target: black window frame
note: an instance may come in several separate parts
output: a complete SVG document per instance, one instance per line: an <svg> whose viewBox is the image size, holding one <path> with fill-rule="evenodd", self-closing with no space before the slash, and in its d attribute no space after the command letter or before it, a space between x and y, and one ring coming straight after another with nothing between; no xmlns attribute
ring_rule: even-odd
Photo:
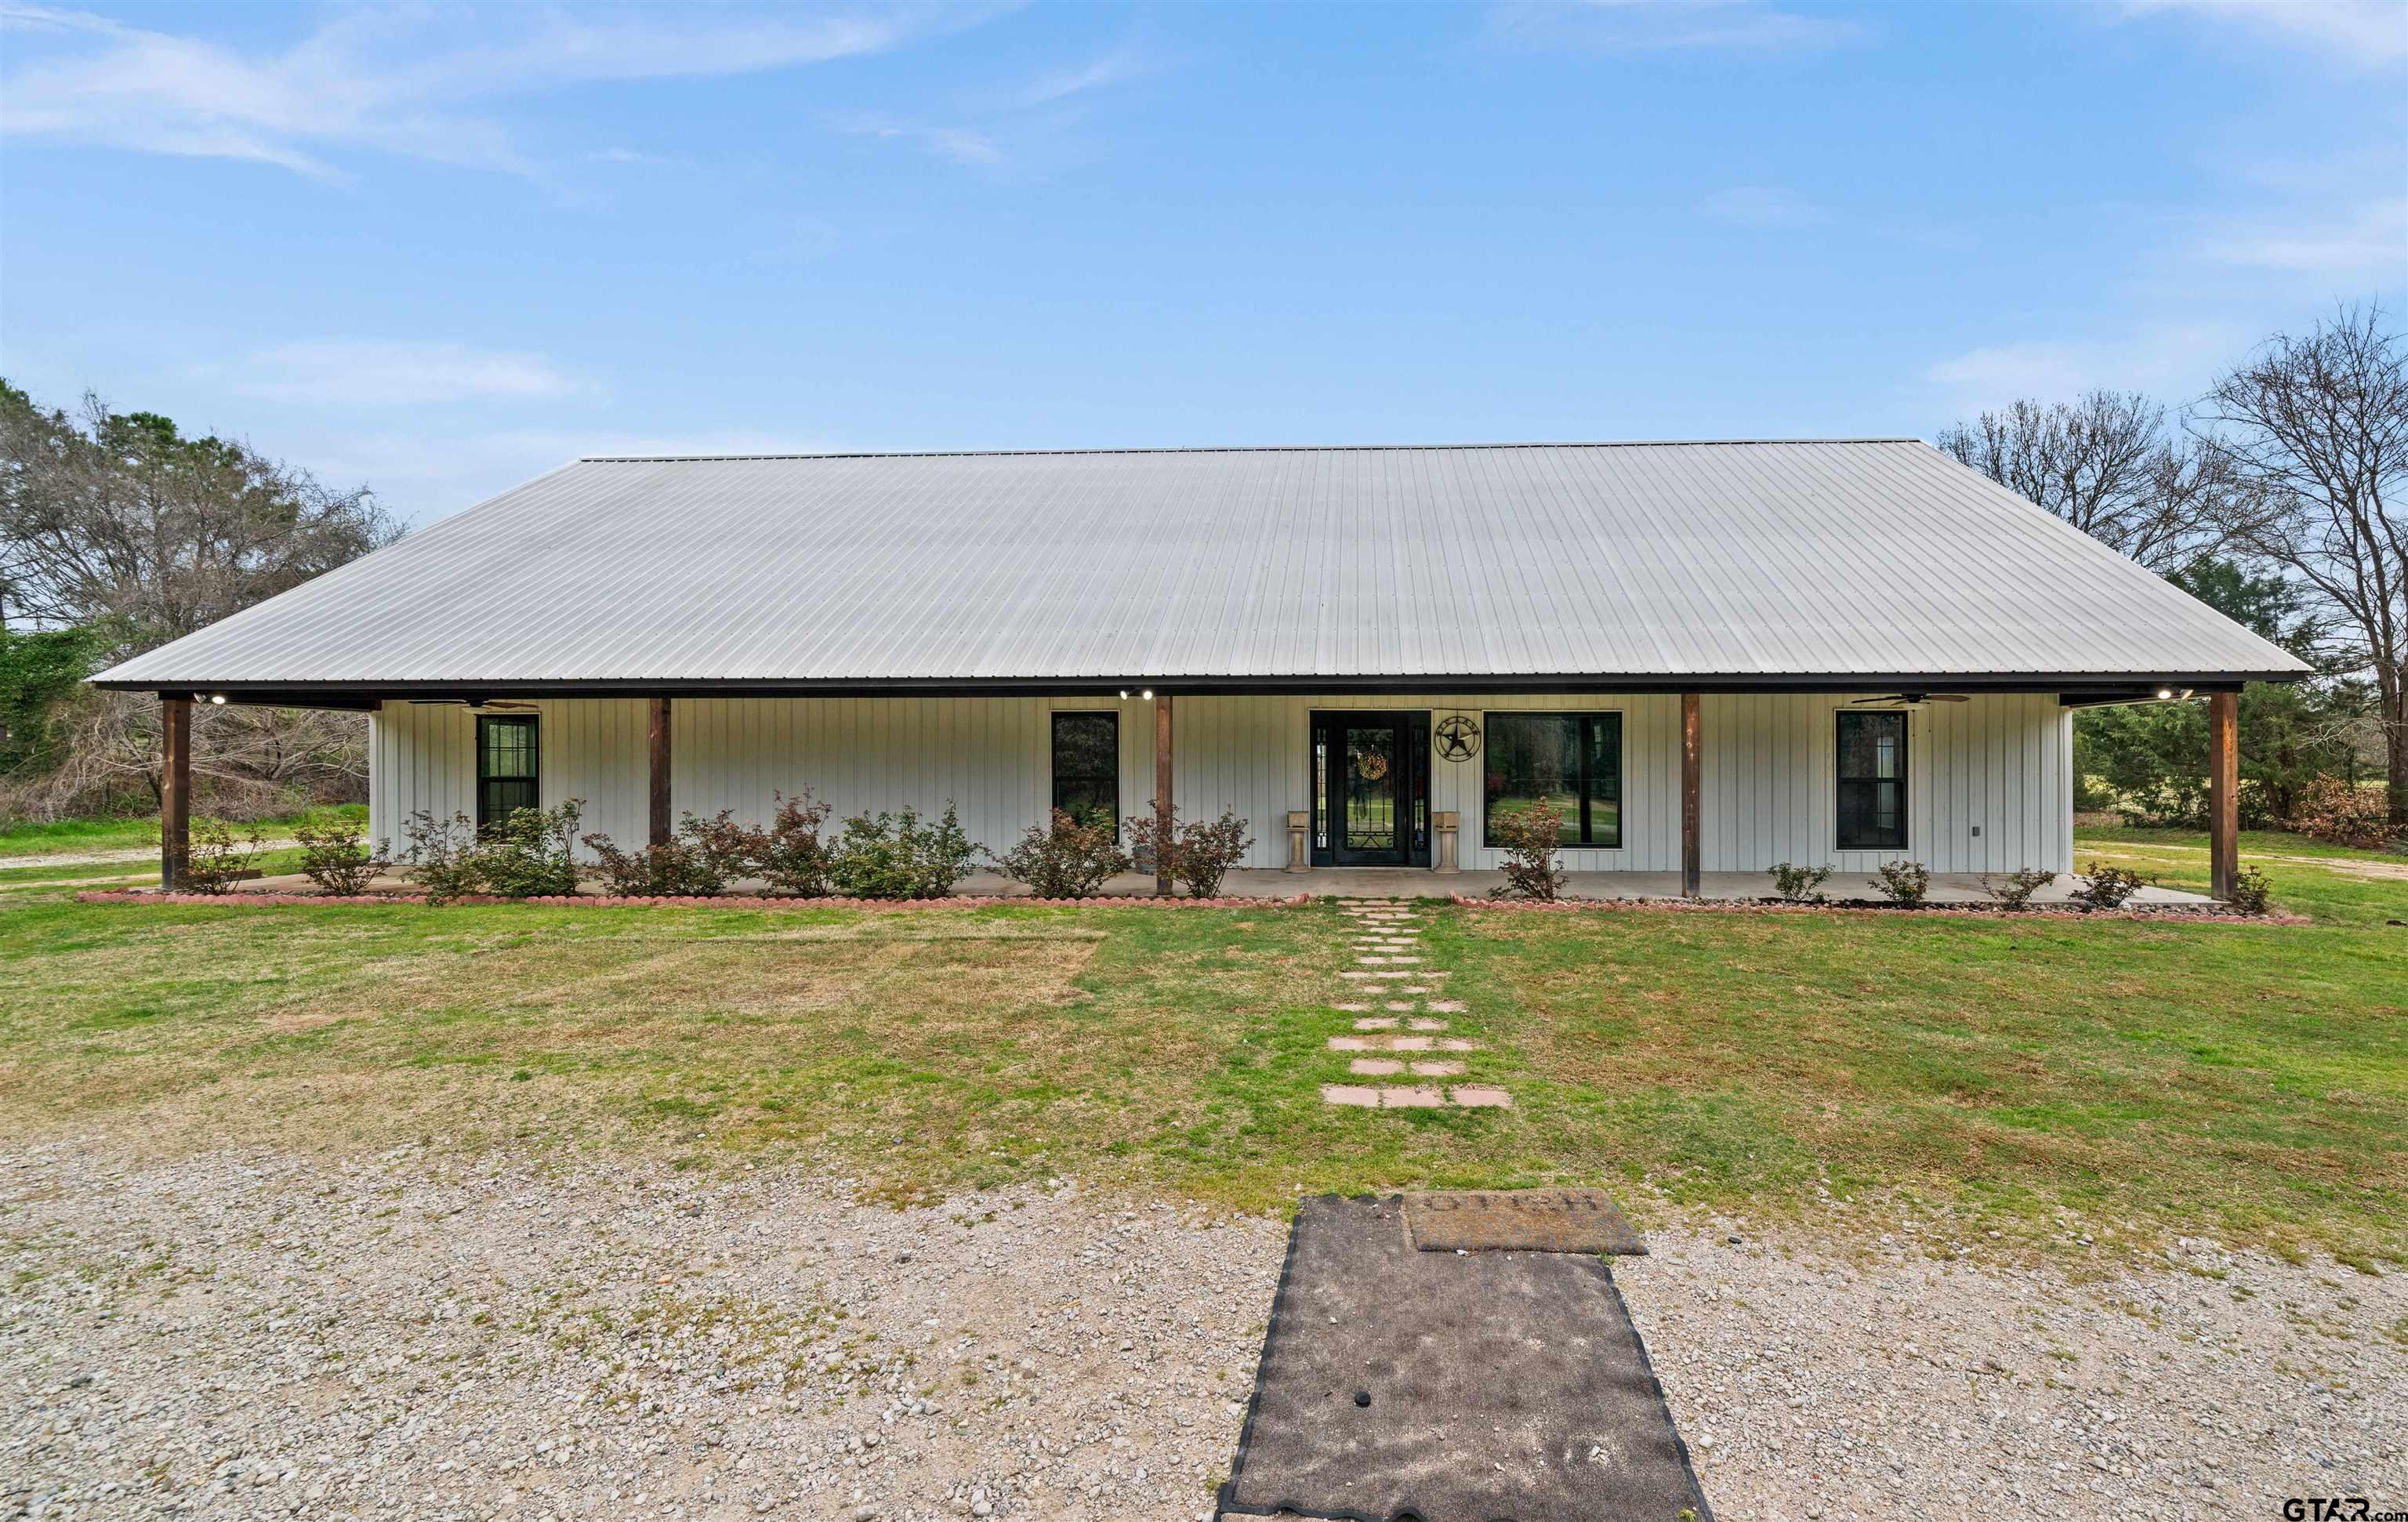
<svg viewBox="0 0 2408 1522"><path fill-rule="evenodd" d="M1583 765L1579 779L1581 841L1563 843L1563 850L1616 851L1625 850L1627 769L1627 726L1625 710L1534 710L1484 711L1484 759L1494 753L1498 719L1548 719L1579 721L1581 731L1577 751ZM1596 840L1592 811L1598 801L1587 762L1593 752L1592 730L1598 722L1610 719L1613 722L1614 830L1612 844ZM1486 849L1501 849L1493 840L1493 800L1488 790L1486 767L1481 766L1482 844Z"/></svg>
<svg viewBox="0 0 2408 1522"><path fill-rule="evenodd" d="M1122 819L1119 767L1121 741L1119 711L1112 709L1053 710L1049 722L1049 822L1052 811L1063 809L1062 787L1065 778L1059 765L1061 754L1059 735L1064 720L1086 721L1101 719L1111 724L1112 768L1107 777L1074 774L1067 780L1093 786L1098 780L1109 783L1111 801L1110 811L1114 842L1120 840Z"/></svg>
<svg viewBox="0 0 2408 1522"><path fill-rule="evenodd" d="M1904 710L1872 708L1839 711L1834 716L1834 851L1885 853L1901 853L1910 849L1911 832L1910 806L1912 726L1911 713ZM1896 723L1898 752L1895 777L1852 776L1843 771L1848 752L1846 730L1850 722L1877 719ZM1880 784L1892 782L1897 789L1895 840L1851 839L1846 835L1848 810L1845 803L1851 785L1873 790L1876 799ZM1877 803L1869 803L1859 817L1877 818Z"/></svg>
<svg viewBox="0 0 2408 1522"><path fill-rule="evenodd" d="M541 734L538 714L480 714L476 716L474 741L476 754L476 823L480 832L488 829L510 810L494 811L490 796L495 783L525 783L530 796L527 802L514 807L541 808ZM494 775L488 770L489 754L487 739L491 726L498 725L523 730L527 736L525 746L528 768L525 774Z"/></svg>

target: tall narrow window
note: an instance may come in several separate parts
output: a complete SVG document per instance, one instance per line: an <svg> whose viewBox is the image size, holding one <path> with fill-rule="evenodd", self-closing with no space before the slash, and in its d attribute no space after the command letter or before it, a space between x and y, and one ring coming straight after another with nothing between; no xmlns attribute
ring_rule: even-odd
<svg viewBox="0 0 2408 1522"><path fill-rule="evenodd" d="M1111 711L1064 711L1052 714L1053 808L1068 812L1084 825L1099 818L1111 823L1117 840L1119 820L1117 712Z"/></svg>
<svg viewBox="0 0 2408 1522"><path fill-rule="evenodd" d="M1842 850L1899 850L1906 847L1907 715L1902 711L1842 711L1837 715L1837 848Z"/></svg>
<svg viewBox="0 0 2408 1522"><path fill-rule="evenodd" d="M1618 848L1621 844L1622 714L1609 713L1492 713L1486 716L1485 796L1484 824L1489 843L1496 844L1495 830L1507 817L1539 802L1552 803L1563 816L1558 838L1564 847Z"/></svg>
<svg viewBox="0 0 2408 1522"><path fill-rule="evenodd" d="M515 809L539 807L538 720L533 716L480 716L476 726L477 766L477 823L480 829L501 822Z"/></svg>

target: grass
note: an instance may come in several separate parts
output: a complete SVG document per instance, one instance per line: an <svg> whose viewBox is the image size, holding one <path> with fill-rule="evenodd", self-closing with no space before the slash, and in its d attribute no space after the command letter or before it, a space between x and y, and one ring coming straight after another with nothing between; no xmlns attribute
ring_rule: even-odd
<svg viewBox="0 0 2408 1522"><path fill-rule="evenodd" d="M130 819L77 819L46 823L16 822L0 828L0 858L156 848L161 836L156 816ZM294 826L308 821L342 819L365 827L367 814L365 805L327 805L261 822L270 838L287 837Z"/></svg>
<svg viewBox="0 0 2408 1522"><path fill-rule="evenodd" d="M87 1134L99 1126L162 1149L244 1142L352 1150L416 1139L469 1151L627 1149L701 1170L765 1156L831 1162L900 1198L1059 1173L1170 1188L1247 1209L1275 1208L1302 1191L1606 1181L1642 1219L1696 1208L1866 1235L1915 1220L1929 1240L2055 1251L2079 1231L2136 1251L2177 1232L2342 1254L2359 1263L2408 1260L2408 882L2348 876L2347 862L2264 860L2281 902L2315 917L2308 926L2035 918L1612 912L1541 916L1426 905L1426 955L1452 974L1473 1071L1515 1095L1512 1112L1333 1110L1317 1094L1343 1067L1325 1047L1353 1018L1333 1009L1351 954L1336 906L1188 911L1011 908L912 912L474 907L131 908L75 905L61 869L0 873L0 1134ZM2086 833L2082 854L2128 853L2175 885L2204 879L2204 852L2181 838Z"/></svg>

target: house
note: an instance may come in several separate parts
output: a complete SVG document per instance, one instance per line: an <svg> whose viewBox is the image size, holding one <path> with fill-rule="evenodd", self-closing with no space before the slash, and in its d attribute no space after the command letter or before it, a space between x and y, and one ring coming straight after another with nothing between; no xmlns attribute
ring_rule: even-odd
<svg viewBox="0 0 2408 1522"><path fill-rule="evenodd" d="M2300 676L2292 656L1916 439L1445 447L1293 448L583 459L100 676L102 686L156 691L169 701L169 877L180 849L189 701L343 707L372 715L372 834L398 839L405 818L584 798L587 826L624 840L663 838L683 811L767 817L776 794L809 787L840 812L956 802L969 836L999 848L1056 805L1128 816L1172 797L1185 819L1233 810L1254 824L1253 868L1492 866L1499 814L1541 796L1563 806L1565 865L1576 870L1654 872L1760 871L1778 860L1856 870L1911 857L1941 873L2072 869L2072 711L2082 705L2204 697L2214 712L2217 888L2234 872L2234 695L2243 682Z"/></svg>

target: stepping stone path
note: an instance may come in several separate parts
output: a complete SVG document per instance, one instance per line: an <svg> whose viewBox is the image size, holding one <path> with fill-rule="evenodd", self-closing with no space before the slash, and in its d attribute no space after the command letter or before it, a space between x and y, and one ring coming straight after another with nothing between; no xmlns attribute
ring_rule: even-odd
<svg viewBox="0 0 2408 1522"><path fill-rule="evenodd" d="M1366 898L1345 904L1340 911L1355 924L1352 945L1354 965L1340 972L1354 994L1379 1000L1339 1003L1334 1008L1355 1015L1353 1035L1329 1038L1331 1052L1349 1055L1348 1071L1355 1079L1398 1079L1391 1084L1326 1084L1320 1090L1325 1104L1371 1109L1509 1108L1512 1098L1502 1088L1469 1084L1441 1085L1420 1081L1463 1077L1466 1062L1441 1055L1479 1050L1476 1042L1447 1034L1451 1022L1440 1016L1464 1012L1464 1003L1442 997L1446 970L1426 966L1420 938L1420 912L1408 901Z"/></svg>

